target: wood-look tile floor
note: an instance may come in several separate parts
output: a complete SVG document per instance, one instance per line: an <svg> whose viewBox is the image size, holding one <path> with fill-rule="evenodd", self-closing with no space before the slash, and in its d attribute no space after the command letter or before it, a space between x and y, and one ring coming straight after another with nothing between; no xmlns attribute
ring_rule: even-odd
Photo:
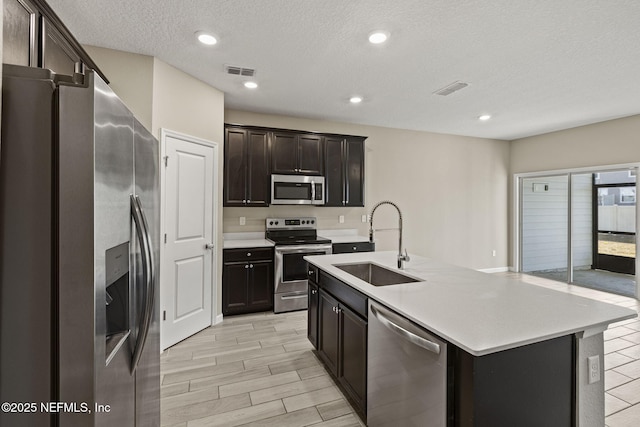
<svg viewBox="0 0 640 427"><path fill-rule="evenodd" d="M306 311L282 314L265 313L227 317L221 324L210 327L165 351L161 357L162 426L190 427L201 426L278 426L359 427L363 425L332 379L314 354L306 336ZM611 325L605 333L605 413L607 427L636 427L640 425L640 319L636 318ZM514 273L495 273L520 278L526 282L639 310L640 302L634 299L532 276Z"/></svg>
<svg viewBox="0 0 640 427"><path fill-rule="evenodd" d="M202 426L278 426L359 427L363 425L328 373L314 354L307 338L306 323L306 311L280 314L266 313L226 317L222 323L208 328L165 351L161 357L161 426L191 427Z"/></svg>

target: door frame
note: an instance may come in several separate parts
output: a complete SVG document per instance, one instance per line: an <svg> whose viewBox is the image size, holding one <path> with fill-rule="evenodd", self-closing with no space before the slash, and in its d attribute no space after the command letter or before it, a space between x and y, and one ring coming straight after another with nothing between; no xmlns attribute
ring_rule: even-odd
<svg viewBox="0 0 640 427"><path fill-rule="evenodd" d="M162 313L166 297L163 291L166 284L167 268L167 264L164 258L164 246L166 231L165 216L166 204L166 168L165 168L167 156L166 151L166 141L168 137L180 139L187 142L211 147L213 151L213 171L212 176L214 181L212 187L213 191L212 200L212 242L214 242L214 247L210 252L212 258L211 279L211 294L212 300L211 325L218 323L221 319L222 315L217 312L217 297L218 257L220 248L218 242L218 218L220 213L218 212L219 198L217 182L220 178L218 175L219 143L207 140L183 133L164 128L160 128L160 180L161 184L160 213L161 228L160 263L160 346L161 352L164 352L164 342L162 330L164 321Z"/></svg>
<svg viewBox="0 0 640 427"><path fill-rule="evenodd" d="M522 187L522 179L527 178L564 175L568 175L569 193L568 201L569 213L568 221L569 229L568 238L569 242L568 251L568 267L569 271L573 268L572 261L572 248L571 241L572 237L571 224L571 178L573 174L578 174L593 173L624 169L635 168L640 172L640 163L627 163L623 164L604 165L587 167L541 171L521 173L514 173L512 183L512 214L511 219L512 226L511 249L512 271L517 272L521 272L522 266L522 255L521 251L522 237L522 226L521 222L522 206L522 199L521 195ZM640 257L636 255L636 299L640 299ZM640 231L640 213L636 207L636 229ZM640 248L640 233L636 233L636 248Z"/></svg>

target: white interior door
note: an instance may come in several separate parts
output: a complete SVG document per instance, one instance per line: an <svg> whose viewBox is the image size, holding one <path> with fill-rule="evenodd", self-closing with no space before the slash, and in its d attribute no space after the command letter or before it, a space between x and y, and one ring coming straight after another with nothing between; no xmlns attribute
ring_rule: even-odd
<svg viewBox="0 0 640 427"><path fill-rule="evenodd" d="M162 289L161 303L163 312L161 325L162 347L164 349L211 325L212 313L213 269L215 265L214 230L213 224L215 151L216 147L199 140L171 133L164 132L163 139L165 146L165 165L164 242Z"/></svg>

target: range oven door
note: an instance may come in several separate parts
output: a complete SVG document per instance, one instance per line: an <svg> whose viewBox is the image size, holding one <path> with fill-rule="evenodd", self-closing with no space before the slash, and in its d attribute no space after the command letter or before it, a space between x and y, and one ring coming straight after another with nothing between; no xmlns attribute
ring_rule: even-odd
<svg viewBox="0 0 640 427"><path fill-rule="evenodd" d="M276 246L275 251L275 278L274 313L303 309L307 309L307 287L308 265L304 258L306 256L332 254L332 244L311 244L307 245L283 246Z"/></svg>

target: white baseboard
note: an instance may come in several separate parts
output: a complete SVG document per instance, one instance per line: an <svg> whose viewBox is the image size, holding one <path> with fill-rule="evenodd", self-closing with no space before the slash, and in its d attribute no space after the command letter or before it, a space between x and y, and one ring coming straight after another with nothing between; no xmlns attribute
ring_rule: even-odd
<svg viewBox="0 0 640 427"><path fill-rule="evenodd" d="M224 315L220 314L216 316L214 324L215 325L219 324L223 322L223 316Z"/></svg>
<svg viewBox="0 0 640 427"><path fill-rule="evenodd" d="M486 273L493 273L506 272L510 271L510 268L508 267L495 267L497 268L478 269L477 271L483 272Z"/></svg>

